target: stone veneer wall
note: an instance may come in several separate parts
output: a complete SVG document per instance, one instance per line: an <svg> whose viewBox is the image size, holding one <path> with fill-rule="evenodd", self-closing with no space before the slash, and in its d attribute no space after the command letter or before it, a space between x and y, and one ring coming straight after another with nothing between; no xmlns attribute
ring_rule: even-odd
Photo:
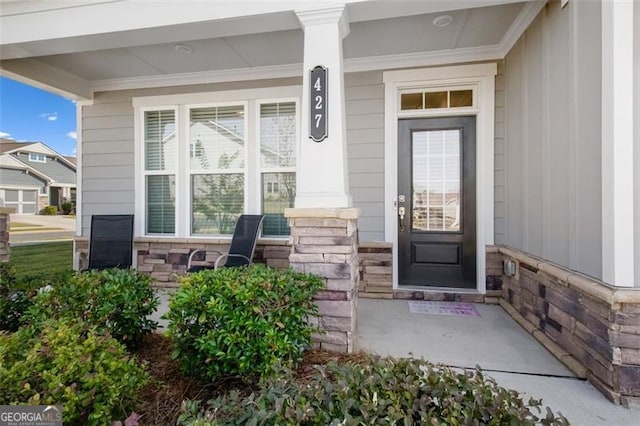
<svg viewBox="0 0 640 426"><path fill-rule="evenodd" d="M214 263L220 252L224 253L228 250L230 239L162 239L145 237L134 239L134 256L138 256L136 270L150 274L156 280L155 287L177 287L176 275L184 275L186 272L189 254L195 250L206 250L200 255L195 255L193 265ZM259 240L256 246L253 262L262 263L274 268L283 269L289 266L289 256L292 248L287 240ZM76 252L79 256L80 269L86 268L88 264L88 246L89 242L86 237L76 237Z"/></svg>
<svg viewBox="0 0 640 426"><path fill-rule="evenodd" d="M393 260L392 249L392 244L384 242L372 242L370 243L361 243L358 250L359 256L359 275L358 297L378 299L393 299L392 276L392 264Z"/></svg>
<svg viewBox="0 0 640 426"><path fill-rule="evenodd" d="M473 292L467 293L439 292L402 289L393 290L392 279L392 268L393 256L391 243L381 242L367 242L359 245L360 268L360 281L358 289L358 297L377 299L397 299L443 301L455 301L494 304L498 304L502 293L502 256L498 251L497 247L487 246L486 263L486 295Z"/></svg>
<svg viewBox="0 0 640 426"><path fill-rule="evenodd" d="M9 233L10 223L10 213L14 212L14 208L0 208L0 262L8 262L10 259Z"/></svg>
<svg viewBox="0 0 640 426"><path fill-rule="evenodd" d="M356 208L324 209L314 209L294 208L285 210L285 215L289 220L291 228L291 238L292 250L289 258L291 267L297 271L315 274L325 281L325 289L317 294L315 299L319 313L318 324L323 333L313 335L315 347L335 352L352 353L355 347L357 311L357 300L356 293L359 281L357 223L360 211Z"/></svg>
<svg viewBox="0 0 640 426"><path fill-rule="evenodd" d="M514 261L517 266L515 276L503 276L501 306L530 333L579 377L585 377L613 402L627 406L640 406L640 289L629 289L614 287L507 247L499 247L499 252L505 261Z"/></svg>

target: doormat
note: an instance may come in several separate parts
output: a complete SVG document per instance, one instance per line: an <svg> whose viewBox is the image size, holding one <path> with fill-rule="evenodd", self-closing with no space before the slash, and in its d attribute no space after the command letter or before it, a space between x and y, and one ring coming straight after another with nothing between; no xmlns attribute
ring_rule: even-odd
<svg viewBox="0 0 640 426"><path fill-rule="evenodd" d="M472 303L460 302L423 301L408 301L409 309L412 314L420 314L443 315L470 317L480 317L480 314Z"/></svg>

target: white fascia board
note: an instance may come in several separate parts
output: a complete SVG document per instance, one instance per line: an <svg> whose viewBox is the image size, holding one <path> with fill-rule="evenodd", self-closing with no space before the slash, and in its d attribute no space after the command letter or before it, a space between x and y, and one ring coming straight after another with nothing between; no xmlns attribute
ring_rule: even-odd
<svg viewBox="0 0 640 426"><path fill-rule="evenodd" d="M70 99L81 100L92 99L93 93L90 88L88 81L68 72L44 63L35 59L22 59L18 60L12 60L0 61L0 75L5 76L10 78L41 89Z"/></svg>
<svg viewBox="0 0 640 426"><path fill-rule="evenodd" d="M502 50L502 57L505 57L513 47L517 41L531 24L546 4L546 1L537 0L528 2L523 8L503 37L500 43Z"/></svg>
<svg viewBox="0 0 640 426"><path fill-rule="evenodd" d="M59 156L59 154L41 142L35 142L31 143L26 143L21 146L6 152L9 153L20 152L35 153L39 153L54 156Z"/></svg>
<svg viewBox="0 0 640 426"><path fill-rule="evenodd" d="M0 166L17 169L25 169L27 166L16 158L8 153L3 153L5 154L0 155Z"/></svg>

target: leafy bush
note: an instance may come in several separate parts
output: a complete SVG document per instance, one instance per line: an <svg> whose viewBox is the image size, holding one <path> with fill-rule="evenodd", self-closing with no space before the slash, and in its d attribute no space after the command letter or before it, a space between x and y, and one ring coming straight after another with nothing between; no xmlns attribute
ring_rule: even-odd
<svg viewBox="0 0 640 426"><path fill-rule="evenodd" d="M325 366L317 366L313 379L299 380L289 371L262 382L259 391L243 398L237 391L210 401L207 410L202 410L197 402L185 401L178 423L185 425L236 425L240 424L265 425L476 425L569 425L562 415L557 416L548 408L541 414L541 402L533 399L525 403L517 392L499 387L493 379L484 376L481 370L460 372L445 367L435 366L425 361L409 359L384 359L362 364L349 363L343 364L330 363Z"/></svg>
<svg viewBox="0 0 640 426"><path fill-rule="evenodd" d="M22 276L17 278L13 266L6 263L0 264L0 330L14 332L27 320L25 315L32 306L38 290L50 285L56 285L67 281L72 275L72 271L68 271L49 274L35 274Z"/></svg>
<svg viewBox="0 0 640 426"><path fill-rule="evenodd" d="M98 425L109 424L111 420L124 417L131 409L138 392L148 379L145 369L133 359L129 358L123 346L114 339L100 334L93 328L88 330L77 321L48 321L39 332L36 327L24 327L12 335L0 335L0 390L0 404L34 404L47 405L62 404L64 424Z"/></svg>
<svg viewBox="0 0 640 426"><path fill-rule="evenodd" d="M53 286L47 291L38 296L36 305L29 311L35 323L50 318L74 318L95 326L100 330L108 332L115 338L130 347L135 346L143 335L157 328L157 323L147 318L157 309L158 300L150 286L152 279L146 275L131 270L109 269L98 271L90 271L76 274L67 281Z"/></svg>
<svg viewBox="0 0 640 426"><path fill-rule="evenodd" d="M74 209L74 204L70 201L66 199L65 198L61 204L61 210L64 215L68 215L71 214Z"/></svg>
<svg viewBox="0 0 640 426"><path fill-rule="evenodd" d="M46 206L39 212L43 215L56 215L58 211L58 210L57 206L48 205L50 206Z"/></svg>
<svg viewBox="0 0 640 426"><path fill-rule="evenodd" d="M215 378L220 375L231 375L248 378L270 372L273 366L279 362L290 365L300 360L304 349L311 345L311 335L314 329L306 320L311 316L317 316L317 308L312 298L324 286L320 278L288 270L280 271L261 265L239 268L223 268L190 274L182 279L180 288L170 302L170 310L165 316L169 321L169 334L175 345L173 356L180 359L187 374L196 374L203 380Z"/></svg>

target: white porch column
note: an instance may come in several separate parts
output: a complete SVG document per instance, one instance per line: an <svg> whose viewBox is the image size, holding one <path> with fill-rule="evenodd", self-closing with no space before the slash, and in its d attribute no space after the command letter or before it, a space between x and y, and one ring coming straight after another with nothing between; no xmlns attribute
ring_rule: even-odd
<svg viewBox="0 0 640 426"><path fill-rule="evenodd" d="M301 10L296 12L304 30L304 53L301 140L297 165L297 193L295 203L295 208L336 208L351 207L352 199L348 191L348 175L347 162L342 40L349 32L345 6L340 5L310 10ZM319 65L327 68L327 138L320 142L315 142L309 138L311 102L310 89L310 70Z"/></svg>
<svg viewBox="0 0 640 426"><path fill-rule="evenodd" d="M634 47L633 34L634 0L609 0L602 3L602 238L603 281L617 286L634 287L634 143L634 106L633 91Z"/></svg>

